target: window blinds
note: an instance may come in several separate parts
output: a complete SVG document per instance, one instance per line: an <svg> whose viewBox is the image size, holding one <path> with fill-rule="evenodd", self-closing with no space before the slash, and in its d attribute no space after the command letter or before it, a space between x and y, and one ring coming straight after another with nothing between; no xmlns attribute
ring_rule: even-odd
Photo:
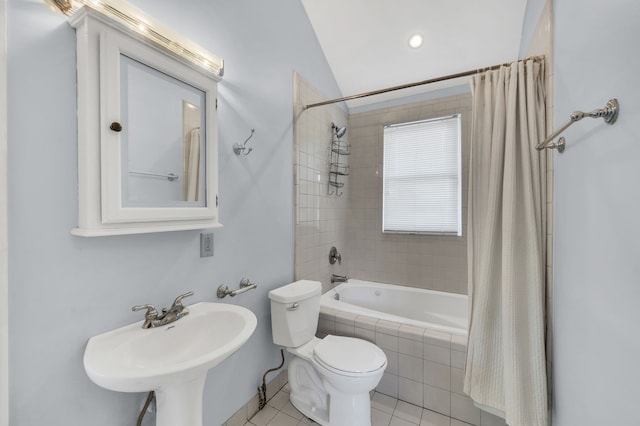
<svg viewBox="0 0 640 426"><path fill-rule="evenodd" d="M383 232L408 233L428 233L461 235L461 203L460 114L435 119L385 126L384 131L383 208Z"/></svg>

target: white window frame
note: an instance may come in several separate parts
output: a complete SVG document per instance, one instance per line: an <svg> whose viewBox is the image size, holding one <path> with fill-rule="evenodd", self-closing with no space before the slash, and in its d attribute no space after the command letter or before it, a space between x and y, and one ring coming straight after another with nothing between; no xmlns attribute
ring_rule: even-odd
<svg viewBox="0 0 640 426"><path fill-rule="evenodd" d="M383 200L382 213L382 232L392 234L411 234L462 236L462 192L461 188L462 174L461 147L462 113L457 113L444 116L409 122L386 125L383 132L383 192L382 196ZM388 186L393 180L387 176L391 167L386 163L394 160L393 152L389 144L392 143L388 139L390 132L395 128L408 128L407 126L435 125L436 123L450 120L456 120L457 128L457 136L454 142L456 145L456 165L454 166L457 179L456 183L457 187L455 199L456 209L455 229L451 227L439 230L432 226L427 226L424 224L416 224L416 226L407 226L407 229L394 229L398 227L387 223L385 216L390 202L396 202L400 203L395 208L401 209L407 207L398 201L392 201L388 200ZM395 178L399 177L397 165L395 168Z"/></svg>

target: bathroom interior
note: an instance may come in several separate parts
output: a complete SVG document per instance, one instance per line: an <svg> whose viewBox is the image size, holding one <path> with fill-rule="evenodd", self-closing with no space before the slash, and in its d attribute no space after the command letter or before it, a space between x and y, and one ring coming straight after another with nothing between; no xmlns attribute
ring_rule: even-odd
<svg viewBox="0 0 640 426"><path fill-rule="evenodd" d="M85 369L90 338L144 320L146 307L186 306L192 313L165 328L177 331L214 302L228 312L247 312L251 331L232 332L238 346L204 374L198 417L203 425L250 426L312 424L291 405L287 369L299 354L273 342L272 323L273 299L290 300L278 290L295 281L320 283L322 298L316 336L349 336L384 354L385 368L371 392L371 425L504 426L503 411L473 404L464 377L475 359L467 351L467 329L439 328L432 332L413 323L400 324L334 308L361 282L385 283L442 293L470 308L472 327L483 321L467 284L479 255L468 235L484 228L468 221L472 151L476 98L471 86L486 82L471 76L390 93L310 107L316 103L470 70L477 76L492 66L533 58L544 65L540 75L545 137L571 120L562 135L567 150L547 149L529 154L539 159L545 201L539 206L546 223L538 243L542 288L524 296L525 308L535 305L543 382L534 384L547 391L531 397L545 411L544 421L509 420L509 425L640 425L637 397L640 311L634 304L640 296L639 229L633 225L640 207L640 131L630 123L640 116L640 59L631 45L640 38L640 4L631 0L564 2L550 0L486 1L482 6L463 0L447 6L414 0L402 4L381 0L370 3L308 0L127 1L179 37L224 59L224 73L214 69L212 89L200 100L216 114L189 114L189 105L181 107L192 138L210 148L199 162L206 185L196 187L193 208L177 229L161 214L121 230L123 209L101 210L96 194L110 194L99 182L112 172L98 145L84 145L84 137L99 126L98 81L96 45L79 49L81 24L52 7L58 0L0 0L0 361L0 426L67 425L155 425L165 394L144 410L148 391L113 391L96 384ZM459 233L448 235L383 232L383 134L386 126L459 115ZM422 51L407 46L407 38L416 31L425 35L423 48L437 42L439 54L406 77L386 49L401 49L416 57ZM385 42L372 45L363 31L371 13L390 20L390 25L368 28ZM491 35L480 46L472 35L450 30L469 26ZM505 387L527 387L505 368L499 373ZM615 123L607 123L607 110L610 99L619 102ZM575 119L570 113L600 110L601 115ZM161 425L200 426L197 422L169 420ZM506 294L488 294L491 303L505 303ZM508 38L509 51L497 52L498 39ZM154 356L176 349L154 346L148 352ZM528 334L520 323L511 328L506 320L503 329ZM506 346L508 350L521 356L530 348ZM407 23L396 41L391 29ZM372 52L376 62L365 64L365 51ZM226 317L216 325L232 330ZM531 254L512 250L518 260ZM105 138L120 133L115 124ZM89 51L90 66L80 66Z"/></svg>

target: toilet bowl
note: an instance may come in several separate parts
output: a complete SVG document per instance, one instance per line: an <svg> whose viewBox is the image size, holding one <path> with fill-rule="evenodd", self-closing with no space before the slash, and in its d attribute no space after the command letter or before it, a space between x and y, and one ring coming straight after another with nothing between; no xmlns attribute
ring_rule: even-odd
<svg viewBox="0 0 640 426"><path fill-rule="evenodd" d="M372 343L356 338L328 335L322 339L315 337L319 313L319 305L321 286L319 282L302 280L273 290L268 294L271 301L272 331L274 343L287 347L287 351L293 355L288 368L291 402L303 414L322 425L337 426L371 426L371 420L369 392L375 388L380 381L387 365L387 360L383 351Z"/></svg>

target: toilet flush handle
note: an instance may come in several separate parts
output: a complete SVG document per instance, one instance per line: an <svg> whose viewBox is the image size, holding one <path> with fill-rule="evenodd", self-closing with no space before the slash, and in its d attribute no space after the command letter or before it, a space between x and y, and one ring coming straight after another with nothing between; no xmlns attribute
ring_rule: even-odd
<svg viewBox="0 0 640 426"><path fill-rule="evenodd" d="M299 305L298 303L294 303L289 307L286 309L289 311L293 311L298 309Z"/></svg>

